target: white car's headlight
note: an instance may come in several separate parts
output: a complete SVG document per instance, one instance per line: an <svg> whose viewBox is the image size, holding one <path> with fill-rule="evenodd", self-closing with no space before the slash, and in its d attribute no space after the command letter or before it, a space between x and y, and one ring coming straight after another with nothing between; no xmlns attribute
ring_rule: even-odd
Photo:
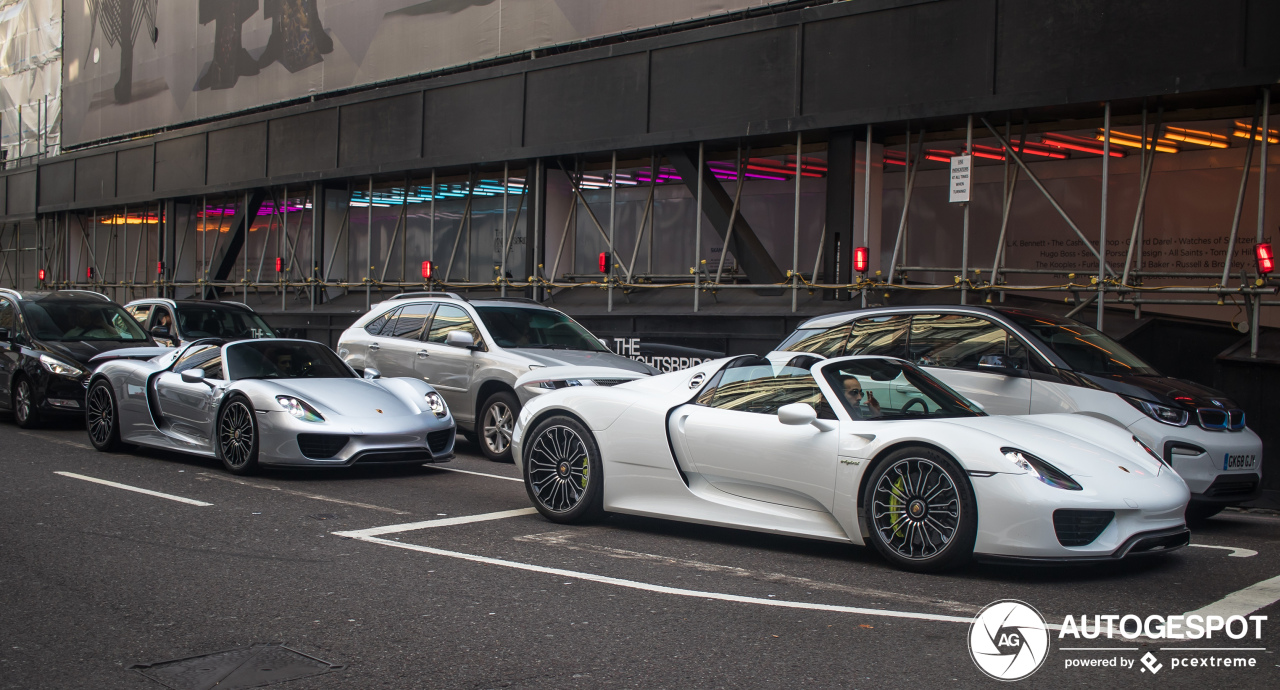
<svg viewBox="0 0 1280 690"><path fill-rule="evenodd" d="M276 397L277 403L288 413L298 419L310 422L321 422L325 421L322 415L305 401L295 397L281 395Z"/></svg>
<svg viewBox="0 0 1280 690"><path fill-rule="evenodd" d="M442 418L448 415L448 409L446 404L442 397L436 392L432 391L427 393L424 397L429 408L437 418Z"/></svg>
<svg viewBox="0 0 1280 690"><path fill-rule="evenodd" d="M1001 451L1007 459L1017 468L1032 475L1045 484L1059 489L1078 491L1084 488L1064 472L1034 455L1014 448L1002 448Z"/></svg>
<svg viewBox="0 0 1280 690"><path fill-rule="evenodd" d="M39 358L42 367L51 373L62 376L73 377L77 377L82 376L85 372L81 369L72 365L50 356L41 354Z"/></svg>
<svg viewBox="0 0 1280 690"><path fill-rule="evenodd" d="M1186 411L1127 396L1120 396L1128 403L1148 416L1162 423L1179 427L1185 427L1189 419L1189 413Z"/></svg>

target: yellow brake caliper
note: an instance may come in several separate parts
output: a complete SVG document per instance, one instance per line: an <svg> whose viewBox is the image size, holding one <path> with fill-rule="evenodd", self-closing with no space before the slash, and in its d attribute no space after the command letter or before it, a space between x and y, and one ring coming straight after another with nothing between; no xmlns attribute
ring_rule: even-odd
<svg viewBox="0 0 1280 690"><path fill-rule="evenodd" d="M899 477L893 484L898 493L891 492L889 501L890 515L895 517L901 512L905 518L905 505L901 504L897 494L900 493L905 495L904 486L904 477ZM904 538L903 524L906 520L895 520L898 526L894 530L895 537Z"/></svg>
<svg viewBox="0 0 1280 690"><path fill-rule="evenodd" d="M582 465L583 469L581 483L581 488L585 490L588 483L590 466L588 457L584 456L582 459Z"/></svg>

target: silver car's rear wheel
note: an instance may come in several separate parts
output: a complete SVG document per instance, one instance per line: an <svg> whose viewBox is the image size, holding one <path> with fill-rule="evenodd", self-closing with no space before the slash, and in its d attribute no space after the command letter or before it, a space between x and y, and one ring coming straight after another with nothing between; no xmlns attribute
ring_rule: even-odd
<svg viewBox="0 0 1280 690"><path fill-rule="evenodd" d="M519 411L519 403L514 394L506 391L500 391L489 396L485 401L480 412L479 430L481 450L488 459L500 462L511 462L511 442L517 415Z"/></svg>
<svg viewBox="0 0 1280 690"><path fill-rule="evenodd" d="M87 395L86 408L86 425L91 442L99 451L114 451L119 445L119 432L115 405L110 386L106 381L97 381L92 387Z"/></svg>
<svg viewBox="0 0 1280 690"><path fill-rule="evenodd" d="M524 476L527 492L537 508L544 516L559 522L576 522L597 517L602 511L603 479L598 447L589 431L575 419L565 416L556 416L542 422L528 435L525 447Z"/></svg>
<svg viewBox="0 0 1280 690"><path fill-rule="evenodd" d="M250 403L244 397L236 397L226 403L219 416L218 435L219 451L225 467L231 472L237 474L248 474L257 468L258 444L257 424Z"/></svg>

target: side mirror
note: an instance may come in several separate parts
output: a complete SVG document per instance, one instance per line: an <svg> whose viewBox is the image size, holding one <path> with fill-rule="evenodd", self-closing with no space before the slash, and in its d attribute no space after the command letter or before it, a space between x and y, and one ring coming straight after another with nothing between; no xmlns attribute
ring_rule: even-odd
<svg viewBox="0 0 1280 690"><path fill-rule="evenodd" d="M783 425L796 426L813 425L821 431L829 431L836 428L836 424L830 421L818 419L817 413L813 407L804 403L792 403L778 408L778 419Z"/></svg>
<svg viewBox="0 0 1280 690"><path fill-rule="evenodd" d="M612 352L612 349L604 338L597 338L601 345Z"/></svg>
<svg viewBox="0 0 1280 690"><path fill-rule="evenodd" d="M205 382L205 370L197 368L185 370L180 373L181 379L184 383L196 384Z"/></svg>
<svg viewBox="0 0 1280 690"><path fill-rule="evenodd" d="M150 333L154 338L170 339L172 336L169 328L165 326L155 326L151 328Z"/></svg>
<svg viewBox="0 0 1280 690"><path fill-rule="evenodd" d="M455 330L448 333L446 337L446 344L449 346L463 348L470 348L474 347L475 343L474 337L468 332Z"/></svg>
<svg viewBox="0 0 1280 690"><path fill-rule="evenodd" d="M989 354L981 357L978 364L979 368L997 368L1002 369L1008 367L1005 355Z"/></svg>
<svg viewBox="0 0 1280 690"><path fill-rule="evenodd" d="M364 371L363 378L368 380L372 380L377 379L381 377L380 371L374 368L366 368Z"/></svg>

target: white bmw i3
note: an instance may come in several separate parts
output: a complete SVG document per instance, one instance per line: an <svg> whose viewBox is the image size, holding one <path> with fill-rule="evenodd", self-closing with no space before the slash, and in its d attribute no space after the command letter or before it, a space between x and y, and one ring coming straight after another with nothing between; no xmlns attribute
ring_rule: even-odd
<svg viewBox="0 0 1280 690"><path fill-rule="evenodd" d="M1134 435L1111 423L1075 415L990 416L936 378L904 360L881 357L822 358L803 354L782 365L754 355L718 360L694 368L606 387L566 387L532 399L519 414L512 447L532 502L548 520L569 523L591 519L607 511L870 545L898 568L940 572L974 559L1048 563L1106 561L1171 551L1189 543L1183 514L1190 494L1184 481ZM518 385L552 372L526 374Z"/></svg>

